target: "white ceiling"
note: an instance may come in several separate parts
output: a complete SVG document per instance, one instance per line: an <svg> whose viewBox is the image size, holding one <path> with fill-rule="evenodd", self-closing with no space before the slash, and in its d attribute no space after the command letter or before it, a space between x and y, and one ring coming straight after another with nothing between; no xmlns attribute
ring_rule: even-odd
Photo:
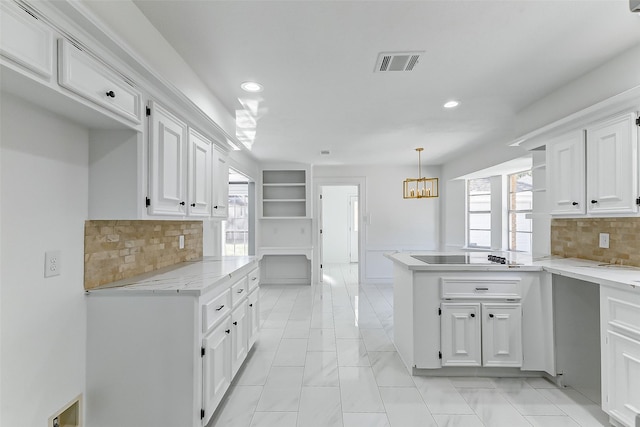
<svg viewBox="0 0 640 427"><path fill-rule="evenodd" d="M141 1L134 2L232 113L241 106L237 98L246 97L239 86L242 81L255 80L264 85L260 106L262 114L257 123L257 136L252 150L255 158L266 161L293 161L317 164L416 164L414 148L424 146L424 164L441 164L473 146L494 140L511 138L511 123L516 112L640 42L640 17L629 12L628 0L619 0L385 1L266 1ZM425 51L417 67L411 72L373 73L379 52ZM462 103L454 110L444 110L441 105L454 97ZM330 156L320 156L320 150L331 150Z"/></svg>

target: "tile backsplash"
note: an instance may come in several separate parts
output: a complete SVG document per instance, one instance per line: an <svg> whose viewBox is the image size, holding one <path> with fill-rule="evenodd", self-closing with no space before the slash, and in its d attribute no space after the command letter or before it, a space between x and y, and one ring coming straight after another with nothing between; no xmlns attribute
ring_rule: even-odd
<svg viewBox="0 0 640 427"><path fill-rule="evenodd" d="M85 222L85 231L84 288L89 289L181 262L202 258L203 250L203 227L201 221L90 220ZM179 249L179 235L184 235L184 249Z"/></svg>
<svg viewBox="0 0 640 427"><path fill-rule="evenodd" d="M574 219L553 219L551 223L551 254L555 255L593 260L605 263L613 263L640 267L640 218L586 218ZM599 248L599 233L608 233L610 238L609 249Z"/></svg>

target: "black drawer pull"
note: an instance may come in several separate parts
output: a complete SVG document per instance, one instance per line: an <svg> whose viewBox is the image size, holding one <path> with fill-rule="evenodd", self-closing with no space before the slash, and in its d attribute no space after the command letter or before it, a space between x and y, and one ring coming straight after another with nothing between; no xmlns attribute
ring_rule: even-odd
<svg viewBox="0 0 640 427"><path fill-rule="evenodd" d="M233 322L233 325L237 326L238 324L237 320L236 322Z"/></svg>
<svg viewBox="0 0 640 427"><path fill-rule="evenodd" d="M592 205L593 204L597 204L599 202L596 200L591 200Z"/></svg>
<svg viewBox="0 0 640 427"><path fill-rule="evenodd" d="M489 314L490 319L491 318L494 318L494 314Z"/></svg>
<svg viewBox="0 0 640 427"><path fill-rule="evenodd" d="M487 287L476 287L475 290L478 291L487 291L490 289Z"/></svg>
<svg viewBox="0 0 640 427"><path fill-rule="evenodd" d="M476 316L474 315L476 314L472 313L471 312L470 317L474 318Z"/></svg>
<svg viewBox="0 0 640 427"><path fill-rule="evenodd" d="M191 203L190 205L191 207L195 207L197 205L195 203Z"/></svg>
<svg viewBox="0 0 640 427"><path fill-rule="evenodd" d="M182 200L179 204L183 206L185 205L185 202L183 201Z"/></svg>
<svg viewBox="0 0 640 427"><path fill-rule="evenodd" d="M226 330L225 331L226 334L230 334L230 329L228 329Z"/></svg>
<svg viewBox="0 0 640 427"><path fill-rule="evenodd" d="M253 304L249 304L249 307L253 307Z"/></svg>
<svg viewBox="0 0 640 427"><path fill-rule="evenodd" d="M236 292L239 294L243 292L245 290L241 288L242 289L240 289Z"/></svg>
<svg viewBox="0 0 640 427"><path fill-rule="evenodd" d="M250 280L254 281L257 280L257 277L254 277Z"/></svg>
<svg viewBox="0 0 640 427"><path fill-rule="evenodd" d="M223 308L224 308L224 305L219 306L217 309L214 310L219 311Z"/></svg>
<svg viewBox="0 0 640 427"><path fill-rule="evenodd" d="M108 97L115 98L115 94L113 90L106 92L106 96Z"/></svg>
<svg viewBox="0 0 640 427"><path fill-rule="evenodd" d="M572 202L573 207L574 206L576 206L580 203L576 202Z"/></svg>

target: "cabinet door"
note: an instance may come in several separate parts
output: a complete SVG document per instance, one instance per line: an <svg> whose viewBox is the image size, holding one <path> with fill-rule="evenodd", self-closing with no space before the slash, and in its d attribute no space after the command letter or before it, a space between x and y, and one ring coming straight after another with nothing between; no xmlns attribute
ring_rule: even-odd
<svg viewBox="0 0 640 427"><path fill-rule="evenodd" d="M442 366L481 366L481 339L480 304L474 303L465 304L463 303L443 303L441 306L441 332Z"/></svg>
<svg viewBox="0 0 640 427"><path fill-rule="evenodd" d="M231 358L232 378L237 372L247 355L248 349L248 339L247 334L248 330L247 317L247 301L245 300L232 312L231 319Z"/></svg>
<svg viewBox="0 0 640 427"><path fill-rule="evenodd" d="M212 156L212 142L191 128L189 131L188 158L188 202L187 211L190 216L211 216L211 210Z"/></svg>
<svg viewBox="0 0 640 427"><path fill-rule="evenodd" d="M630 113L597 123L587 129L587 200L589 213L623 213L638 212L638 207L634 201L638 196L638 174L637 129L634 122L636 117L635 113Z"/></svg>
<svg viewBox="0 0 640 427"><path fill-rule="evenodd" d="M149 182L150 200L149 213L163 215L185 215L186 211L185 192L186 192L184 162L185 149L187 136L187 125L157 103L153 103L151 107L152 112L150 121L149 144L150 157L149 168Z"/></svg>
<svg viewBox="0 0 640 427"><path fill-rule="evenodd" d="M549 193L550 214L582 214L586 213L585 202L585 151L584 132L581 130L568 133L548 143L546 148L547 156L547 186Z"/></svg>
<svg viewBox="0 0 640 427"><path fill-rule="evenodd" d="M640 417L640 341L625 336L616 332L608 331L609 350L608 354L609 362L607 367L609 376L608 381L608 402L609 414L624 425L631 426L636 426L636 417Z"/></svg>
<svg viewBox="0 0 640 427"><path fill-rule="evenodd" d="M10 7L10 2L0 2L0 53L19 65L39 75L48 79L53 75L53 34L51 30L30 14L18 7Z"/></svg>
<svg viewBox="0 0 640 427"><path fill-rule="evenodd" d="M231 340L229 319L205 337L203 342L204 354L202 358L203 366L203 394L204 424L206 424L212 415L231 383Z"/></svg>
<svg viewBox="0 0 640 427"><path fill-rule="evenodd" d="M248 350L250 350L257 339L259 332L260 327L259 292L259 287L253 290L249 296L247 301L248 305L247 311L248 319Z"/></svg>
<svg viewBox="0 0 640 427"><path fill-rule="evenodd" d="M85 98L137 124L141 122L141 93L117 74L109 69L103 64L65 40L60 40L59 44L60 64L58 77L60 85Z"/></svg>
<svg viewBox="0 0 640 427"><path fill-rule="evenodd" d="M517 303L484 303L482 306L482 325L483 339L482 343L483 351L483 366L492 367L522 367L522 311L521 304Z"/></svg>
<svg viewBox="0 0 640 427"><path fill-rule="evenodd" d="M229 168L226 155L217 149L214 149L214 172L213 195L213 203L212 216L222 218L228 218L229 182Z"/></svg>

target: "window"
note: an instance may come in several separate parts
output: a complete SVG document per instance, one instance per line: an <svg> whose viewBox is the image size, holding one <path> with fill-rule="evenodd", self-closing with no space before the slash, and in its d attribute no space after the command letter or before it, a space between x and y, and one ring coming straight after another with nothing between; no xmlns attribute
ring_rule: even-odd
<svg viewBox="0 0 640 427"><path fill-rule="evenodd" d="M467 181L467 192L468 198L467 202L468 210L468 247L491 248L491 187L489 178L480 178L478 179L472 179Z"/></svg>
<svg viewBox="0 0 640 427"><path fill-rule="evenodd" d="M229 169L229 176L228 219L223 222L223 254L226 256L248 256L249 246L249 183L247 178L235 170Z"/></svg>
<svg viewBox="0 0 640 427"><path fill-rule="evenodd" d="M508 175L508 238L509 250L518 251L531 252L532 244L532 221L531 217L532 209L532 172L526 171Z"/></svg>

